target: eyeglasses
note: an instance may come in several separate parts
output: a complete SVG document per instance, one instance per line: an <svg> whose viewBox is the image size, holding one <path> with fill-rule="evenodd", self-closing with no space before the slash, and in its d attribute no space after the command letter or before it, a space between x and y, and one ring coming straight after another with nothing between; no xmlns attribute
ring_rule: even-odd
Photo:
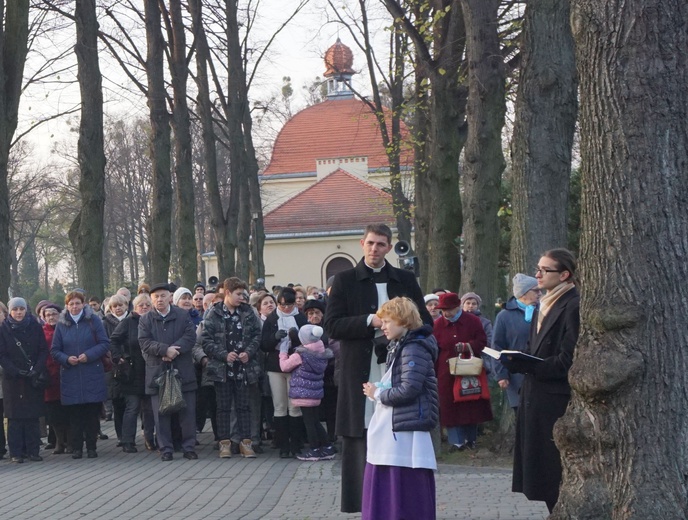
<svg viewBox="0 0 688 520"><path fill-rule="evenodd" d="M282 308L287 308L292 307L296 304L292 303L288 303L280 302L282 303L278 303L278 306Z"/></svg>
<svg viewBox="0 0 688 520"><path fill-rule="evenodd" d="M560 270L559 270L541 267L540 268L539 266L535 268L534 273L537 276L539 273L542 277L543 276L548 273L560 273L564 271Z"/></svg>

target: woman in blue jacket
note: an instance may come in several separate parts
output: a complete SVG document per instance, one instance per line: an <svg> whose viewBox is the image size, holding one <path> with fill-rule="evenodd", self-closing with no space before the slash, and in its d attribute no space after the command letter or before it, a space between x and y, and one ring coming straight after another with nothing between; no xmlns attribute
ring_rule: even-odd
<svg viewBox="0 0 688 520"><path fill-rule="evenodd" d="M377 520L405 518L420 518L431 520L435 518L435 484L433 471L437 466L430 432L438 424L438 408L437 380L433 366L438 356L438 347L430 326L423 326L418 309L411 299L396 297L383 305L376 314L382 321L382 331L390 341L387 358L387 371L380 382L362 384L364 394L375 402L375 411L367 431L367 453L363 487L362 520Z"/></svg>
<svg viewBox="0 0 688 520"><path fill-rule="evenodd" d="M82 458L84 438L86 443L87 458L97 458L96 443L99 428L99 416L102 402L106 399L107 395L102 358L108 352L109 342L105 329L100 319L85 302L84 294L73 290L65 298L66 309L61 313L54 335L51 355L61 366L61 401L67 412L71 428L71 439L74 459Z"/></svg>

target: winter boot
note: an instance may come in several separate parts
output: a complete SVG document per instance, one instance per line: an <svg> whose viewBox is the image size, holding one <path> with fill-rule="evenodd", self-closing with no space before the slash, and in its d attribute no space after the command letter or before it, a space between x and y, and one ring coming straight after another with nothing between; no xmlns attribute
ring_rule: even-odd
<svg viewBox="0 0 688 520"><path fill-rule="evenodd" d="M293 456L296 457L300 454L304 445L303 436L304 425L302 417L290 417L288 418L289 424L289 448Z"/></svg>
<svg viewBox="0 0 688 520"><path fill-rule="evenodd" d="M285 416L283 417L274 417L273 425L275 431L274 438L276 446L280 452L280 458L291 458L289 442L289 417Z"/></svg>

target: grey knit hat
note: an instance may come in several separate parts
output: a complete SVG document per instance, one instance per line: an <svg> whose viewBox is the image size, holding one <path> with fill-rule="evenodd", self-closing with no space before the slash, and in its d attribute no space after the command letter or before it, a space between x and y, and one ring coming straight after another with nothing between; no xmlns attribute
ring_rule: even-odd
<svg viewBox="0 0 688 520"><path fill-rule="evenodd" d="M473 292L466 292L461 298L461 303L462 307L463 305L467 299L475 299L479 308L482 304L482 300L480 296Z"/></svg>
<svg viewBox="0 0 688 520"><path fill-rule="evenodd" d="M521 298L524 294L538 286L538 282L536 278L521 273L517 273L512 279L513 287L513 293L516 298Z"/></svg>
<svg viewBox="0 0 688 520"><path fill-rule="evenodd" d="M303 325L299 331L298 335L301 342L304 346L315 343L320 341L324 331L323 331L322 327L315 325Z"/></svg>
<svg viewBox="0 0 688 520"><path fill-rule="evenodd" d="M9 311L10 311L17 308L22 308L27 309L27 304L24 298L19 297L15 297L11 299L10 299L7 306Z"/></svg>

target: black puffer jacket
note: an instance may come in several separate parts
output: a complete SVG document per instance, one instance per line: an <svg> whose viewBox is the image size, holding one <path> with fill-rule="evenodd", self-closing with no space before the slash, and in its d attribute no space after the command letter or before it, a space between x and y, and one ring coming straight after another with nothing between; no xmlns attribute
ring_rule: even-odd
<svg viewBox="0 0 688 520"><path fill-rule="evenodd" d="M439 417L437 380L434 368L434 363L438 355L438 347L435 339L432 335L432 327L425 325L418 329L409 331L397 346L393 355L394 364L392 370L392 387L381 392L379 397L381 402L385 405L393 407L393 431L431 431L436 425Z"/></svg>
<svg viewBox="0 0 688 520"><path fill-rule="evenodd" d="M138 329L140 316L136 313L132 312L116 326L110 337L113 361L116 365L122 357L129 360L132 368L130 376L128 381L119 383L120 391L123 395L137 395L141 396L145 395L145 361L143 357L138 339Z"/></svg>

